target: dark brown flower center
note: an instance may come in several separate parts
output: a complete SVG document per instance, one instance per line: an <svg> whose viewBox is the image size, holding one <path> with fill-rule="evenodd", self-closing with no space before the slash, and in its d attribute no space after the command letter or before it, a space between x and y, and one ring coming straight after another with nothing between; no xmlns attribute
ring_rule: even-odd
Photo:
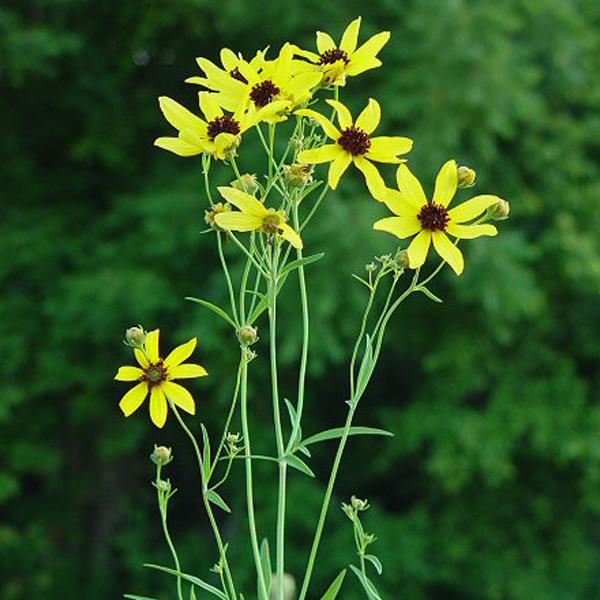
<svg viewBox="0 0 600 600"><path fill-rule="evenodd" d="M225 115L216 118L212 121L208 123L207 134L210 140L214 140L216 136L222 133L227 133L235 135L240 134L240 125L238 121L227 115Z"/></svg>
<svg viewBox="0 0 600 600"><path fill-rule="evenodd" d="M229 70L229 74L232 78L242 82L243 83L247 85L248 81L240 71L238 67L236 67L230 71Z"/></svg>
<svg viewBox="0 0 600 600"><path fill-rule="evenodd" d="M421 222L422 228L432 231L444 231L450 218L445 207L439 204L429 203L422 207L417 217Z"/></svg>
<svg viewBox="0 0 600 600"><path fill-rule="evenodd" d="M334 48L323 52L320 56L319 64L323 65L326 64L332 64L338 61L342 60L347 65L350 61L349 56L345 51L338 48Z"/></svg>
<svg viewBox="0 0 600 600"><path fill-rule="evenodd" d="M256 107L260 108L265 106L272 102L275 97L281 92L280 88L274 84L271 80L266 80L260 83L255 84L250 93L250 97Z"/></svg>
<svg viewBox="0 0 600 600"><path fill-rule="evenodd" d="M280 215L276 213L271 213L263 218L263 222L262 227L265 232L271 234L279 234L281 235L283 231L281 227L282 219Z"/></svg>
<svg viewBox="0 0 600 600"><path fill-rule="evenodd" d="M142 377L142 380L146 381L149 387L153 387L159 384L167 379L167 369L164 367L162 359L158 361L160 362L154 364L154 363L149 364L144 370L144 373Z"/></svg>
<svg viewBox="0 0 600 600"><path fill-rule="evenodd" d="M367 153L371 145L371 140L369 135L363 130L353 126L343 130L338 140L339 145L345 150L355 156L363 155Z"/></svg>

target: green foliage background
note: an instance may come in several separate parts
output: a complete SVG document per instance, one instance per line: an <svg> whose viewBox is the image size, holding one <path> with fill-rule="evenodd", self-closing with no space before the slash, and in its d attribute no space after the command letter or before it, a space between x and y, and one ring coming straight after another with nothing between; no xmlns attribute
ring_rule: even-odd
<svg viewBox="0 0 600 600"><path fill-rule="evenodd" d="M377 550L385 565L382 587L388 598L584 599L600 597L600 410L599 406L600 308L600 5L597 0L449 0L301 1L129 0L125 2L80 0L4 0L0 9L0 249L0 357L0 594L3 599L106 600L126 591L172 599L173 580L140 567L143 561L169 563L149 483L153 472L147 457L154 441L174 446L176 458L168 472L180 490L172 504L173 533L189 570L205 577L216 556L200 505L190 449L172 422L159 434L141 413L125 422L116 406L124 387L110 380L116 368L129 359L120 334L132 323L162 327L165 346L199 335L201 359L213 375L194 386L201 416L214 436L227 404L236 357L235 339L214 316L182 300L186 294L224 300L224 289L209 236L200 236L204 206L198 161L179 159L151 147L154 137L168 130L157 108L157 96L167 94L193 106L195 90L181 81L195 71L194 56L214 57L223 44L246 52L288 40L312 47L316 28L338 35L356 14L364 17L363 36L389 28L394 37L382 54L385 67L355 80L342 94L356 108L372 95L382 102L385 129L417 140L410 164L429 184L442 162L451 156L478 169L478 188L510 199L513 213L498 238L465 244L468 268L459 280L448 272L433 288L447 300L443 306L412 297L392 323L382 366L359 414L360 424L389 427L397 435L390 441L353 440L334 504L354 493L373 502L364 526L378 534ZM309 268L314 329L306 430L312 432L342 423L348 349L363 295L351 278L375 253L393 250L392 238L371 233L371 222L382 214L354 174L328 199L307 242L310 251L326 250L327 258ZM313 458L318 483L296 474L291 481L289 570L300 576L333 449L322 445ZM334 506L316 574L315 595L352 559L351 530ZM284 392L293 393L300 332L292 284L284 306ZM240 577L252 588L244 519L238 514L222 521ZM258 371L252 383L252 415L259 449L272 443L264 376ZM259 466L258 520L263 534L273 534L273 468ZM223 494L233 506L242 507L240 471ZM343 600L362 598L349 578ZM250 155L242 154L244 168L254 168Z"/></svg>

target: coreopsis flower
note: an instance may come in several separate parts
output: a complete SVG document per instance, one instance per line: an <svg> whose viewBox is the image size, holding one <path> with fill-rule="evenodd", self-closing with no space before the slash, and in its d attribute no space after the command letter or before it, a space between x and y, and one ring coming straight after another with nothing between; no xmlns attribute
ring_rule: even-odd
<svg viewBox="0 0 600 600"><path fill-rule="evenodd" d="M329 34L318 31L316 35L316 41L318 53L308 51L294 47L296 55L306 58L310 62L309 70L316 70L322 74L323 81L326 85L345 86L347 76L356 76L368 70L381 66L382 62L378 59L377 55L390 38L390 31L379 32L358 48L358 39L361 21L360 17L350 23L346 29L338 46Z"/></svg>
<svg viewBox="0 0 600 600"><path fill-rule="evenodd" d="M135 348L134 353L139 366L121 366L114 378L119 381L138 382L121 399L119 406L126 417L134 413L150 394L150 418L157 427L162 428L166 421L168 410L168 400L178 407L190 414L195 414L195 402L190 392L172 380L202 377L207 375L205 368L196 364L184 363L192 354L198 341L194 338L174 349L165 359L161 358L159 351L159 330L155 329L146 335L144 348Z"/></svg>
<svg viewBox="0 0 600 600"><path fill-rule="evenodd" d="M326 100L336 111L340 130L326 117L311 109L297 109L296 114L309 117L317 121L328 138L334 141L321 147L301 151L298 157L298 163L313 164L331 162L328 177L328 184L334 190L337 186L340 178L352 162L363 174L368 188L373 197L381 201L386 188L385 184L376 166L371 161L383 163L399 163L403 161L398 156L411 151L413 141L405 137L371 136L380 123L380 104L372 98L354 122L350 112L340 101Z"/></svg>
<svg viewBox="0 0 600 600"><path fill-rule="evenodd" d="M257 109L251 108L247 111L245 105L238 104L232 114L226 114L215 99L215 95L208 92L199 92L199 103L204 119L194 114L169 97L159 97L160 108L167 121L179 132L178 137L162 137L155 140L155 145L178 155L186 157L204 153L212 155L217 159L224 160L240 145L242 133L262 121L267 120L287 107L288 103L282 100Z"/></svg>
<svg viewBox="0 0 600 600"><path fill-rule="evenodd" d="M404 163L400 165L397 172L398 191L389 188L383 201L397 216L381 219L374 224L374 229L391 233L400 239L408 238L416 234L407 249L410 268L418 268L425 262L431 243L440 257L450 265L457 275L461 274L464 268L463 255L456 245L449 239L448 235L458 239L473 239L482 236L497 236L497 228L490 224L468 224L483 213L489 207L498 203L502 199L493 195L479 195L451 209L447 209L456 193L458 185L457 165L453 159L444 164L437 175L433 197L429 202L419 181Z"/></svg>
<svg viewBox="0 0 600 600"><path fill-rule="evenodd" d="M241 59L237 66L240 77L233 77L227 72L215 66L212 62L202 58L198 59L198 63L205 74L201 84L215 92L217 101L225 110L234 111L240 106L249 107L260 110L278 101L284 101L288 103L284 110L273 111L267 120L274 122L285 120L289 111L310 99L313 89L320 83L320 73L308 72L297 73L293 47L289 44L284 44L276 59L253 64Z"/></svg>
<svg viewBox="0 0 600 600"><path fill-rule="evenodd" d="M215 215L215 222L221 229L240 232L255 231L261 231L269 235L279 236L289 242L294 248L301 249L303 245L301 238L295 230L287 224L284 212L265 207L258 199L247 193L232 187L219 187L218 190L225 200L240 210Z"/></svg>

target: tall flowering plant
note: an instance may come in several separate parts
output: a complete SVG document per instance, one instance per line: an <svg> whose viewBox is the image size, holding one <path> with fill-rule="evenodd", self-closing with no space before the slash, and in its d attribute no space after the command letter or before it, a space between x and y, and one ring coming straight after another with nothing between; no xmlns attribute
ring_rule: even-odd
<svg viewBox="0 0 600 600"><path fill-rule="evenodd" d="M133 327L126 332L126 344L132 348L136 366L121 366L114 379L132 384L118 404L126 417L136 412L148 397L150 419L158 429L164 427L171 412L190 440L197 461L203 502L215 541L214 575L188 574L168 530L167 510L174 491L162 471L172 458L170 448L156 447L151 457L156 465L155 487L164 535L174 563L169 566L148 565L174 577L177 599L213 596L222 600L250 598L284 600L314 598L333 600L340 596L348 567L369 600L381 598L375 580L382 571L382 560L369 550L376 538L364 530L361 518L369 503L355 497L341 506L352 525L357 557L356 564L344 565L327 590L314 590L311 583L340 465L350 435L387 436L389 432L353 424L378 362L386 329L402 303L413 295L440 301L429 286L446 264L459 276L465 267L459 241L498 234L491 221L508 217L509 203L492 194L477 195L459 204L454 200L459 190L475 185L475 172L451 159L440 168L432 195L427 195L406 161L414 141L406 137L379 133L381 106L371 97L355 117L339 98L349 79L381 65L378 55L389 39L389 32L382 32L359 45L360 18L349 24L338 44L330 35L318 31L315 52L286 43L274 57L260 50L250 61L228 49L221 50L219 65L199 57L200 74L187 80L200 87L197 109L189 110L167 96L159 99L160 110L177 134L157 139L155 145L181 157L199 157L205 185L206 224L214 239L230 302L220 307L202 298L189 298L226 321L240 348L232 400L219 437L212 439L199 419L191 391L175 381L205 377L207 370L190 359L196 347L195 338L173 349L164 359L159 347L159 331ZM346 409L345 422L338 428L307 436L303 432L310 332L310 300L306 286L307 266L324 255L304 246L303 234L321 209L329 190L335 190L352 165L358 170L370 195L381 207L381 217L373 224L357 223L356 227L372 227L404 242L366 266L366 274L353 276L365 292L364 307L349 361L348 388L340 391L339 403ZM337 448L303 573L286 573L286 493L289 477L313 477L310 465L312 447L326 440L337 440ZM299 292L302 339L295 396L292 402L280 396L277 307L280 294ZM274 440L271 456L253 455L248 386L254 360L269 361ZM255 516L253 468L257 460L269 460L278 470L276 539L263 538ZM244 467L248 541L224 538L216 513L232 512L220 487L234 474L237 461ZM246 544L255 566L257 589L242 589L226 550L231 544ZM256 134L264 151L266 166L263 175L242 173L239 166L246 136ZM226 241L245 263L239 280L232 275L224 248ZM215 187L211 181L211 168L230 171L231 185ZM258 327L268 329L268 349L258 352ZM283 153L276 153L276 135L284 129L287 141ZM385 165L395 165L396 183L388 185ZM431 246L441 260L427 271ZM153 600L145 596L126 595L132 600ZM321 164L329 166L321 180ZM289 279L297 279L299 286L289 286Z"/></svg>

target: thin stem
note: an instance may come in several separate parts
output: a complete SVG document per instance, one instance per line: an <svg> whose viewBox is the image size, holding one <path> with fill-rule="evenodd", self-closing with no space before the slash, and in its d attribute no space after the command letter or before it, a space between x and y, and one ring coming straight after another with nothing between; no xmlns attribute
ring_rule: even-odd
<svg viewBox="0 0 600 600"><path fill-rule="evenodd" d="M233 319L239 328L239 322L234 291L231 278L226 260L223 249L222 239L222 235L219 230L217 233L217 239L218 253L223 270L226 279L230 302Z"/></svg>
<svg viewBox="0 0 600 600"><path fill-rule="evenodd" d="M258 262L246 248L237 238L230 230L228 233L229 236L240 249L261 273L265 276L267 276L267 274L263 268Z"/></svg>
<svg viewBox="0 0 600 600"><path fill-rule="evenodd" d="M324 186L321 192L310 211L307 216L302 223L299 228L300 233L308 224L318 209L321 203L325 197L330 188L329 188L328 184L324 184Z"/></svg>

